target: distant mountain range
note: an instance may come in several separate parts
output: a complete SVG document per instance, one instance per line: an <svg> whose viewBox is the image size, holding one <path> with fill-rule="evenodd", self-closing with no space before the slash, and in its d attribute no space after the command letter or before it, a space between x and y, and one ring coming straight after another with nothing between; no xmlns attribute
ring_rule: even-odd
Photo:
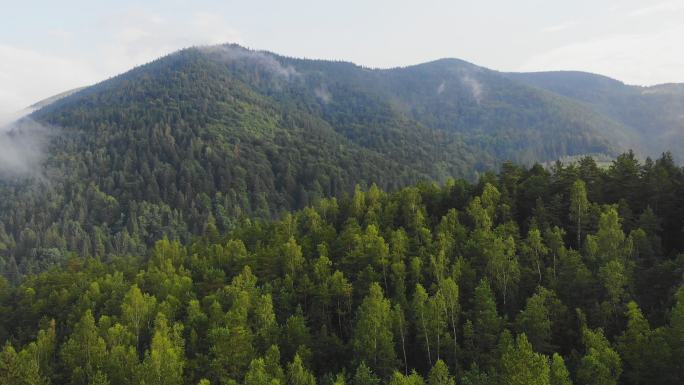
<svg viewBox="0 0 684 385"><path fill-rule="evenodd" d="M631 86L607 77L583 72L540 72L538 73L513 73L505 74L510 78L529 85L555 93L579 102L596 112L623 126L625 131L630 130L638 135L639 142L633 147L643 155L658 155L664 151L671 151L680 162L684 156L682 149L684 142L684 84L665 84L648 87Z"/></svg>
<svg viewBox="0 0 684 385"><path fill-rule="evenodd" d="M509 160L526 164L587 155L612 157L631 148L642 157L672 150L677 159L684 157L684 85L633 87L602 76L575 72L501 73L455 59L445 59L403 68L371 69L344 62L290 58L233 45L187 48L98 84L40 102L31 117L51 129L44 164L49 183L37 190L28 181L3 182L0 188L0 249L6 256L33 255L35 259L56 258L67 250L96 255L118 254L141 250L163 235L184 240L214 224L221 230L229 229L239 217L270 216L281 211L302 207L320 197L350 194L356 184L393 189L423 180L443 181L451 177L472 178Z"/></svg>

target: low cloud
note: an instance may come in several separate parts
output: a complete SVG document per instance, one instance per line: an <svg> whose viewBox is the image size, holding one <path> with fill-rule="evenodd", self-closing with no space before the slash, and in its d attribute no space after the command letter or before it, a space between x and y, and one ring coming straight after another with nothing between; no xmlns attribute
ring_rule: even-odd
<svg viewBox="0 0 684 385"><path fill-rule="evenodd" d="M14 112L43 99L73 88L93 83L101 78L90 66L78 61L42 53L33 50L18 48L0 43L0 104L0 118L7 124L8 116L13 116Z"/></svg>
<svg viewBox="0 0 684 385"><path fill-rule="evenodd" d="M576 21L567 21L562 23L554 25L549 26L543 29L542 32L550 33L554 33L564 31L572 28L580 24Z"/></svg>
<svg viewBox="0 0 684 385"><path fill-rule="evenodd" d="M328 104L332 100L332 96L325 85L321 85L314 90L316 97L320 99L323 103Z"/></svg>
<svg viewBox="0 0 684 385"><path fill-rule="evenodd" d="M233 61L247 61L283 78L288 79L300 75L292 66L284 66L271 54L267 52L250 50L239 46L226 44L226 45L205 46L197 48L210 55L215 59L228 62Z"/></svg>
<svg viewBox="0 0 684 385"><path fill-rule="evenodd" d="M437 88L437 94L439 95L443 93L446 88L446 84L445 81L442 81Z"/></svg>
<svg viewBox="0 0 684 385"><path fill-rule="evenodd" d="M637 17L641 17L655 15L663 13L670 13L675 12L684 11L684 1L680 0L676 0L672 1L667 1L658 3L644 7L636 9L630 12L628 16Z"/></svg>
<svg viewBox="0 0 684 385"><path fill-rule="evenodd" d="M45 160L47 144L50 136L54 131L27 116L21 116L17 120L15 116L6 115L0 118L0 179L33 178L44 179L43 162ZM31 110L25 110L25 114Z"/></svg>
<svg viewBox="0 0 684 385"><path fill-rule="evenodd" d="M470 88L472 96L479 105L483 99L483 86L478 80L474 78L469 75L464 75L461 80L465 84Z"/></svg>

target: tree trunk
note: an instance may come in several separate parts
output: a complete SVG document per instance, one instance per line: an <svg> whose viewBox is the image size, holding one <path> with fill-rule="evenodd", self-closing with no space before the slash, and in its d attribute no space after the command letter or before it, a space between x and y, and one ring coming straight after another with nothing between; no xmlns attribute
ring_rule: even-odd
<svg viewBox="0 0 684 385"><path fill-rule="evenodd" d="M580 251L581 247L581 205L578 201L577 228L577 250Z"/></svg>
<svg viewBox="0 0 684 385"><path fill-rule="evenodd" d="M424 313L425 312L421 311L421 318L426 341L427 353L428 351L428 356L430 367L432 367L432 363L430 349L429 339L424 317Z"/></svg>

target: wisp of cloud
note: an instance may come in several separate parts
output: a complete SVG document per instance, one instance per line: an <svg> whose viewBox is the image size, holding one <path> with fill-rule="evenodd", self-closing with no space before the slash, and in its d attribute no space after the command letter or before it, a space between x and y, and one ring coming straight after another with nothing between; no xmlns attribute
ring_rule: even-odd
<svg viewBox="0 0 684 385"><path fill-rule="evenodd" d="M50 133L47 127L28 116L21 116L17 119L17 113L12 116L0 117L0 179L32 178L43 178L42 165ZM32 111L26 110L23 115Z"/></svg>
<svg viewBox="0 0 684 385"><path fill-rule="evenodd" d="M274 74L287 80L300 75L292 66L284 66L271 54L267 52L250 50L236 45L224 44L225 45L204 46L196 47L206 54L212 55L216 59L228 62L237 61L247 61L252 64L256 65Z"/></svg>

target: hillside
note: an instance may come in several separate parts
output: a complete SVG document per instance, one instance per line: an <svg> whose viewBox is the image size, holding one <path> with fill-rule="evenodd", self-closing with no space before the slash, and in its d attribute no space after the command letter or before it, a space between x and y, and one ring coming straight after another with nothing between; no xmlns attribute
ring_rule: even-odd
<svg viewBox="0 0 684 385"><path fill-rule="evenodd" d="M44 268L72 253L105 257L143 252L162 236L187 241L213 223L224 233L245 217L272 217L281 211L300 208L324 197L340 197L352 192L357 184L391 190L424 180L445 181L453 176L471 179L509 159L524 163L553 161L561 157L599 154L612 157L629 148L639 149L639 132L573 99L512 80L500 73L451 58L404 68L381 70L363 68L350 63L290 58L230 45L185 49L93 86L59 97L30 116L48 128L43 168L33 171L34 180L0 181L0 249L3 271L16 270L28 272Z"/></svg>
<svg viewBox="0 0 684 385"><path fill-rule="evenodd" d="M275 221L249 220L223 236L210 224L200 237L187 244L160 238L149 253L114 258L107 263L88 256L73 256L63 267L27 277L15 287L0 276L0 384L229 385L566 385L570 384L655 385L681 384L684 379L684 259L681 226L684 216L684 171L667 157L642 165L630 154L625 154L603 171L590 159L550 171L505 164L500 174L491 174L474 184L460 179L441 186L426 183L389 193L372 186L345 199L327 199Z"/></svg>
<svg viewBox="0 0 684 385"><path fill-rule="evenodd" d="M684 84L665 84L648 87L630 86L616 80L594 74L568 71L567 72L509 73L509 77L525 84L537 87L575 100L597 112L625 126L630 127L638 134L642 144L640 147L644 154L656 155L664 151L672 151L676 159L684 161L684 154L679 150L684 143Z"/></svg>

